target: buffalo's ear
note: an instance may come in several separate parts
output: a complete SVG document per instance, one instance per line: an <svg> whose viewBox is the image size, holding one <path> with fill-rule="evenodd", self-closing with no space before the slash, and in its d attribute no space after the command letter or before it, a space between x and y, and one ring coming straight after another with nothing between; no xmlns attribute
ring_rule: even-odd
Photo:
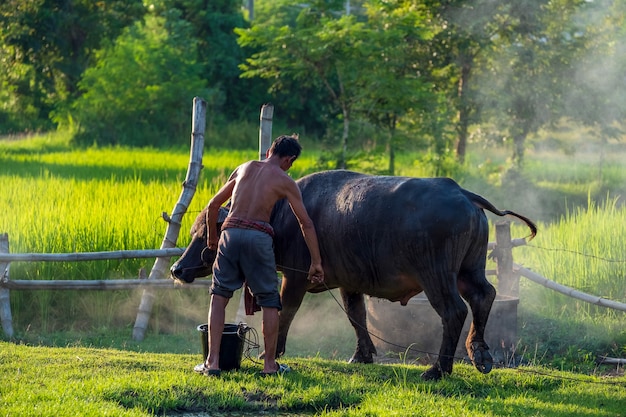
<svg viewBox="0 0 626 417"><path fill-rule="evenodd" d="M192 236L197 233L204 233L206 237L206 232L203 231L206 229L206 214L208 209L208 205L199 213L194 222L192 226L190 231L190 235Z"/></svg>
<svg viewBox="0 0 626 417"><path fill-rule="evenodd" d="M190 230L190 235L193 236L198 230L198 224L197 219L192 226Z"/></svg>

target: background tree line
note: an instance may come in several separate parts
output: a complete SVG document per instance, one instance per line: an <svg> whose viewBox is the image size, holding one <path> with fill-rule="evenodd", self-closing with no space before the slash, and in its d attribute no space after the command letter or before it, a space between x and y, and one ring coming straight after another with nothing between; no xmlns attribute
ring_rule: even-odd
<svg viewBox="0 0 626 417"><path fill-rule="evenodd" d="M394 173L394 154L403 149L423 148L440 174L447 174L451 164L463 163L470 137L493 143L511 142L514 165L521 166L528 139L540 129L566 122L591 128L600 144L622 136L621 122L626 114L626 100L622 92L626 83L626 4L609 0L348 0L314 0L307 3L291 0L232 1L228 0L5 0L0 7L0 134L67 128L72 130L77 144L169 145L187 142L192 98L197 95L209 100L210 127L257 119L260 105L272 101L289 127L329 143L337 167L346 167L350 152L364 149L385 152L389 161L384 171Z"/></svg>

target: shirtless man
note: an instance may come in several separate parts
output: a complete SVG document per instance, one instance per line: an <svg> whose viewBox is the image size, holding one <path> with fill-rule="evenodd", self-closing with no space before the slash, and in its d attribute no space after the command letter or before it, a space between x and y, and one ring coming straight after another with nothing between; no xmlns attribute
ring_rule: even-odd
<svg viewBox="0 0 626 417"><path fill-rule="evenodd" d="M263 310L263 321L262 328L265 350L263 374L283 373L290 369L284 365L279 365L275 360L278 334L279 312L282 307L278 290L278 281L273 250L273 230L269 222L272 209L278 200L286 198L299 223L311 256L311 263L307 278L314 282L323 282L324 276L316 231L303 203L301 192L294 180L286 174L301 151L301 146L296 137L280 136L272 144L263 161L249 161L237 167L228 180L209 202L207 217L209 249L218 250L213 269L213 279L209 317L209 353L205 362L195 367L195 371L209 375L219 376L220 345L225 321L225 309L234 291L242 287L245 279L258 304ZM229 214L223 224L221 235L218 242L217 220L219 208L230 199L231 203Z"/></svg>

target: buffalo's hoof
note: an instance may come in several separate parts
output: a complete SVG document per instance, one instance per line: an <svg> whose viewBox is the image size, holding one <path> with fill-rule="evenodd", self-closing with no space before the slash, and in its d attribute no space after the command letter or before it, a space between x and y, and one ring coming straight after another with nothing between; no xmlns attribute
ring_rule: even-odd
<svg viewBox="0 0 626 417"><path fill-rule="evenodd" d="M370 364L374 362L372 356L366 357L367 356L358 355L354 354L352 358L349 359L348 363L359 363Z"/></svg>
<svg viewBox="0 0 626 417"><path fill-rule="evenodd" d="M471 352L469 352L471 360L477 370L484 374L488 373L492 370L493 366L493 359L488 350L488 348L486 348L481 344L471 344Z"/></svg>
<svg viewBox="0 0 626 417"><path fill-rule="evenodd" d="M441 379L443 375L441 370L439 366L438 365L434 365L426 371L425 372L421 374L421 378L426 381L436 381Z"/></svg>

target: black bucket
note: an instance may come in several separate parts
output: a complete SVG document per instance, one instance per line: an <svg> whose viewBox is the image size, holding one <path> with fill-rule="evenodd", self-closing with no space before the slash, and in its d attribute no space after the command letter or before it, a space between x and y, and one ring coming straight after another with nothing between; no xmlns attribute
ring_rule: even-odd
<svg viewBox="0 0 626 417"><path fill-rule="evenodd" d="M245 334L247 327L246 323L234 324L227 323L224 326L220 347L220 351L219 366L221 370L226 371L240 368L243 351ZM204 362L208 355L208 324L203 324L196 327L200 333Z"/></svg>

